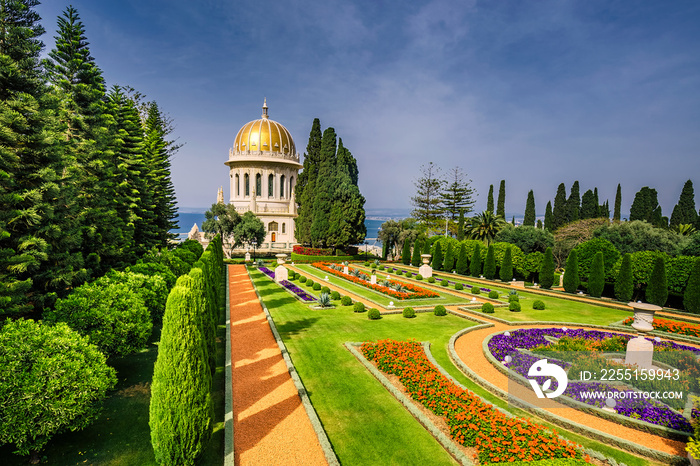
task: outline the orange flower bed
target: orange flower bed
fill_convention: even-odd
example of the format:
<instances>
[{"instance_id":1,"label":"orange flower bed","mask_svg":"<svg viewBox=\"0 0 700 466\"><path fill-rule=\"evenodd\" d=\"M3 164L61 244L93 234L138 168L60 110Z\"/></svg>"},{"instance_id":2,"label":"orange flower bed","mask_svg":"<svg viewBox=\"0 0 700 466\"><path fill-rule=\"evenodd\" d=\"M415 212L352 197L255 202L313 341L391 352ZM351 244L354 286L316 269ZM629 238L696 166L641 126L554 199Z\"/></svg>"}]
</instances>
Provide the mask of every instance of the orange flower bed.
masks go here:
<instances>
[{"instance_id":1,"label":"orange flower bed","mask_svg":"<svg viewBox=\"0 0 700 466\"><path fill-rule=\"evenodd\" d=\"M436 298L440 296L438 293L408 283L398 282L409 292L400 292L388 287L377 284L372 284L368 282L351 275L347 275L329 267L327 263L318 262L311 265L326 272L342 278L351 282L374 290L388 295L400 300L430 298ZM353 270L350 266L348 271Z\"/></svg>"},{"instance_id":2,"label":"orange flower bed","mask_svg":"<svg viewBox=\"0 0 700 466\"><path fill-rule=\"evenodd\" d=\"M368 360L375 362L380 370L398 376L409 395L446 421L453 439L463 445L477 448L478 454L474 456L483 464L563 458L582 458L589 462L588 456L581 453L581 447L573 443L559 439L557 433L527 420L509 417L483 401L473 393L456 385L433 366L427 358L420 343L413 341L401 342L390 340L384 340L374 343L365 341L360 349Z\"/></svg>"},{"instance_id":3,"label":"orange flower bed","mask_svg":"<svg viewBox=\"0 0 700 466\"><path fill-rule=\"evenodd\" d=\"M655 317L653 323L654 329L671 333L696 337L700 337L700 325L696 325L688 323L669 320ZM633 322L633 317L629 317L623 321L623 325L631 325Z\"/></svg>"}]
</instances>

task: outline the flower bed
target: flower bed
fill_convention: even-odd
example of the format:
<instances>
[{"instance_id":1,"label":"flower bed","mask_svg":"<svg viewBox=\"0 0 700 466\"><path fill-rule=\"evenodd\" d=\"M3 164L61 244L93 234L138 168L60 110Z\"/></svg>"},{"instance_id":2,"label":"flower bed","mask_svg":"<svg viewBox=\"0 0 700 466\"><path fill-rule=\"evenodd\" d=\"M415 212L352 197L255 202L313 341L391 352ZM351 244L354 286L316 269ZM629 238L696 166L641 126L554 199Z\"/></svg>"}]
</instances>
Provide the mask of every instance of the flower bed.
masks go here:
<instances>
[{"instance_id":1,"label":"flower bed","mask_svg":"<svg viewBox=\"0 0 700 466\"><path fill-rule=\"evenodd\" d=\"M328 256L333 255L333 249L326 249L305 247L297 245L293 247L293 252L297 254L303 255L318 256Z\"/></svg>"},{"instance_id":2,"label":"flower bed","mask_svg":"<svg viewBox=\"0 0 700 466\"><path fill-rule=\"evenodd\" d=\"M413 276L417 275L417 273L409 271L408 270L404 271L400 269L395 267L391 267L391 271L398 272L396 271L406 272ZM457 282L435 276L436 281L438 281L447 280L448 284L452 284L453 285L459 282ZM462 282L461 282L465 288L472 288L473 285L470 285L466 283ZM486 288L480 288L482 292L483 291L487 293L493 290Z\"/></svg>"},{"instance_id":3,"label":"flower bed","mask_svg":"<svg viewBox=\"0 0 700 466\"><path fill-rule=\"evenodd\" d=\"M398 282L408 291L397 291L391 288L377 284L374 284L351 275L346 275L342 272L329 267L327 263L316 262L311 265L323 271L342 278L351 282L365 287L385 294L400 300L430 298L436 298L440 296L438 293L418 287L414 285L402 282ZM348 272L356 270L350 267Z\"/></svg>"},{"instance_id":4,"label":"flower bed","mask_svg":"<svg viewBox=\"0 0 700 466\"><path fill-rule=\"evenodd\" d=\"M542 357L519 353L519 349L533 350L544 348L552 344L544 337L548 336L556 338L567 337L587 340L587 350L594 351L599 348L603 340L615 338L625 343L633 336L595 330L551 328L532 328L518 330L493 336L488 344L489 350L501 362L509 355L512 361L504 364L519 375L527 378L529 368ZM685 432L692 432L692 428L688 420L665 404L657 401L643 400L626 397L617 399L615 409L617 413L635 419ZM597 391L616 392L632 392L633 390L625 389L601 382L578 382L570 380L564 395L581 402L602 408L605 404L605 399L592 399L581 395L585 392ZM654 340L655 351L692 351L696 354L700 354L700 350L671 342ZM554 363L566 369L570 367L570 363L549 359L549 363ZM553 382L552 390L556 387L556 381Z\"/></svg>"},{"instance_id":5,"label":"flower bed","mask_svg":"<svg viewBox=\"0 0 700 466\"><path fill-rule=\"evenodd\" d=\"M420 344L414 341L402 342L384 340L376 343L366 342L361 347L362 352L368 360L375 362L381 371L398 376L409 395L437 415L442 417L450 428L450 434L456 442L469 447L474 447L478 452L476 456L482 464L562 458L582 458L581 448L573 443L560 439L555 432L527 420L509 417L471 392L460 387L448 379L429 362Z\"/></svg>"},{"instance_id":6,"label":"flower bed","mask_svg":"<svg viewBox=\"0 0 700 466\"><path fill-rule=\"evenodd\" d=\"M653 324L654 329L670 333L695 337L700 338L700 325L664 319L654 317ZM632 316L623 321L623 324L629 326L633 323L634 319Z\"/></svg>"},{"instance_id":7,"label":"flower bed","mask_svg":"<svg viewBox=\"0 0 700 466\"><path fill-rule=\"evenodd\" d=\"M292 283L286 280L282 280L279 284L300 298L303 302L311 302L316 301L316 298L309 294L304 290L298 287ZM275 272L263 266L259 266L258 269L263 273L269 277L274 280L275 276Z\"/></svg>"}]
</instances>

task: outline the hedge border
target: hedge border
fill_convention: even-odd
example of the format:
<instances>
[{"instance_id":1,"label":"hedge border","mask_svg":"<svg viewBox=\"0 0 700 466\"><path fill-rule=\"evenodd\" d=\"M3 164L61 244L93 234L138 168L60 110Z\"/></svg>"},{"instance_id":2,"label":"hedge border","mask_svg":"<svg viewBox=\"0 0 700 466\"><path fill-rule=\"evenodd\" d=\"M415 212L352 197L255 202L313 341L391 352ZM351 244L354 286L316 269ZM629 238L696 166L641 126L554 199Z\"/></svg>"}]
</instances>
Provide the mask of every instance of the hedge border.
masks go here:
<instances>
[{"instance_id":1,"label":"hedge border","mask_svg":"<svg viewBox=\"0 0 700 466\"><path fill-rule=\"evenodd\" d=\"M225 391L225 404L224 427L225 432L224 451L224 466L234 466L235 462L234 447L234 429L232 399L232 374L231 351L231 337L230 304L229 273L229 266L226 264L225 281L225 287L226 317L225 321L226 327L226 347L225 382L226 386Z\"/></svg>"}]
</instances>

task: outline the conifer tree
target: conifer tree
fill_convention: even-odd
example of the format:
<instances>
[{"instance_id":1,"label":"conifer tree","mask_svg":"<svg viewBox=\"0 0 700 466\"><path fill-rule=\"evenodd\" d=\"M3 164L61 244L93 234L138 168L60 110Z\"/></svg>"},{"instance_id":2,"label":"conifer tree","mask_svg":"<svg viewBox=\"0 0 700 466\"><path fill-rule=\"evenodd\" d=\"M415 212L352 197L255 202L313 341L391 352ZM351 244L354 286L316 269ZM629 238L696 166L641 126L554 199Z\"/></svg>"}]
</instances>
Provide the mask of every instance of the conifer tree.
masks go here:
<instances>
[{"instance_id":1,"label":"conifer tree","mask_svg":"<svg viewBox=\"0 0 700 466\"><path fill-rule=\"evenodd\" d=\"M524 226L535 226L535 216L536 218L535 205L534 194L532 190L530 190L527 197L526 206L523 223Z\"/></svg>"},{"instance_id":2,"label":"conifer tree","mask_svg":"<svg viewBox=\"0 0 700 466\"><path fill-rule=\"evenodd\" d=\"M474 277L479 277L481 274L481 260L480 245L477 243L474 248L472 256L470 263L470 275Z\"/></svg>"},{"instance_id":3,"label":"conifer tree","mask_svg":"<svg viewBox=\"0 0 700 466\"><path fill-rule=\"evenodd\" d=\"M468 270L468 261L466 247L465 243L461 243L459 249L458 256L455 269L457 273L461 275L466 275Z\"/></svg>"},{"instance_id":4,"label":"conifer tree","mask_svg":"<svg viewBox=\"0 0 700 466\"><path fill-rule=\"evenodd\" d=\"M548 201L545 212L544 223L544 228L549 231L553 231L553 217L551 201Z\"/></svg>"},{"instance_id":5,"label":"conifer tree","mask_svg":"<svg viewBox=\"0 0 700 466\"><path fill-rule=\"evenodd\" d=\"M575 181L572 186L570 194L568 199L566 203L567 215L567 223L579 220L580 216L580 199L579 182Z\"/></svg>"},{"instance_id":6,"label":"conifer tree","mask_svg":"<svg viewBox=\"0 0 700 466\"><path fill-rule=\"evenodd\" d=\"M572 250L569 254L566 262L566 266L564 274L563 283L565 291L569 293L574 293L577 291L580 281L578 269L578 265L577 254L575 250Z\"/></svg>"},{"instance_id":7,"label":"conifer tree","mask_svg":"<svg viewBox=\"0 0 700 466\"><path fill-rule=\"evenodd\" d=\"M401 260L404 265L409 265L411 261L411 246L410 242L407 238L406 240L404 240L402 252Z\"/></svg>"},{"instance_id":8,"label":"conifer tree","mask_svg":"<svg viewBox=\"0 0 700 466\"><path fill-rule=\"evenodd\" d=\"M505 219L505 180L501 180L499 190L496 215L501 217Z\"/></svg>"},{"instance_id":9,"label":"conifer tree","mask_svg":"<svg viewBox=\"0 0 700 466\"><path fill-rule=\"evenodd\" d=\"M443 256L441 242L437 241L435 244L435 252L433 256L432 263L432 268L435 270L442 270L443 266Z\"/></svg>"},{"instance_id":10,"label":"conifer tree","mask_svg":"<svg viewBox=\"0 0 700 466\"><path fill-rule=\"evenodd\" d=\"M604 259L602 251L598 251L594 256L592 263L588 280L588 292L591 297L601 297L604 288L605 282Z\"/></svg>"},{"instance_id":11,"label":"conifer tree","mask_svg":"<svg viewBox=\"0 0 700 466\"><path fill-rule=\"evenodd\" d=\"M539 279L541 288L546 289L550 289L554 282L554 272L555 268L553 255L551 247L548 247L545 252L543 261L541 269L539 273Z\"/></svg>"},{"instance_id":12,"label":"conifer tree","mask_svg":"<svg viewBox=\"0 0 700 466\"><path fill-rule=\"evenodd\" d=\"M335 247L344 247L350 244L358 244L365 240L366 233L364 204L366 199L361 195L357 182L359 175L356 161L348 149L343 146L342 139L339 138L336 160L336 168L334 173L335 181L335 188L330 215L329 229L326 233L326 243Z\"/></svg>"},{"instance_id":13,"label":"conifer tree","mask_svg":"<svg viewBox=\"0 0 700 466\"><path fill-rule=\"evenodd\" d=\"M335 179L334 172L337 164L336 160L337 140L334 128L330 127L324 131L321 143L320 159L318 166L317 182L313 195L313 220L311 226L311 242L314 247L323 247L327 246L326 240L328 231L330 226L330 212L335 190Z\"/></svg>"},{"instance_id":14,"label":"conifer tree","mask_svg":"<svg viewBox=\"0 0 700 466\"><path fill-rule=\"evenodd\" d=\"M619 301L628 302L632 299L634 288L632 271L631 260L631 255L627 252L623 257L618 275L615 282L614 289L615 296Z\"/></svg>"},{"instance_id":15,"label":"conifer tree","mask_svg":"<svg viewBox=\"0 0 700 466\"><path fill-rule=\"evenodd\" d=\"M646 299L648 303L660 306L665 306L668 296L668 290L667 277L665 267L665 262L663 257L658 256L655 260L654 266L652 270L646 290Z\"/></svg>"},{"instance_id":16,"label":"conifer tree","mask_svg":"<svg viewBox=\"0 0 700 466\"><path fill-rule=\"evenodd\" d=\"M616 194L614 206L613 221L619 222L621 218L621 186L622 185L618 184L616 192Z\"/></svg>"},{"instance_id":17,"label":"conifer tree","mask_svg":"<svg viewBox=\"0 0 700 466\"><path fill-rule=\"evenodd\" d=\"M312 124L306 151L304 155L303 170L298 176L295 191L296 202L299 206L298 211L298 216L295 222L295 236L298 241L303 244L311 244L311 225L313 221L313 207L314 191L316 187L316 183L321 155L321 146L322 136L320 120L315 118Z\"/></svg>"},{"instance_id":18,"label":"conifer tree","mask_svg":"<svg viewBox=\"0 0 700 466\"><path fill-rule=\"evenodd\" d=\"M599 207L598 202L593 192L589 189L583 194L581 203L580 218L583 219L593 218L597 218L599 213Z\"/></svg>"},{"instance_id":19,"label":"conifer tree","mask_svg":"<svg viewBox=\"0 0 700 466\"><path fill-rule=\"evenodd\" d=\"M495 278L496 274L496 270L495 253L493 245L489 245L484 263L483 269L483 273L486 278L491 280Z\"/></svg>"},{"instance_id":20,"label":"conifer tree","mask_svg":"<svg viewBox=\"0 0 700 466\"><path fill-rule=\"evenodd\" d=\"M696 258L693 262L693 264L684 293L683 300L684 309L689 312L697 314L700 313L700 259Z\"/></svg>"},{"instance_id":21,"label":"conifer tree","mask_svg":"<svg viewBox=\"0 0 700 466\"><path fill-rule=\"evenodd\" d=\"M646 221L655 225L655 220L658 222L661 216L660 208L658 204L657 191L645 186L640 189L635 195L635 197L630 209L630 221L639 220Z\"/></svg>"},{"instance_id":22,"label":"conifer tree","mask_svg":"<svg viewBox=\"0 0 700 466\"><path fill-rule=\"evenodd\" d=\"M561 183L558 187L554 202L552 213L552 227L549 231L553 231L564 225L568 222L567 201L566 196L566 189L564 183Z\"/></svg>"},{"instance_id":23,"label":"conifer tree","mask_svg":"<svg viewBox=\"0 0 700 466\"><path fill-rule=\"evenodd\" d=\"M537 223L536 228L539 229L543 229L543 224L541 219L537 219Z\"/></svg>"},{"instance_id":24,"label":"conifer tree","mask_svg":"<svg viewBox=\"0 0 700 466\"><path fill-rule=\"evenodd\" d=\"M512 258L511 247L507 247L501 265L499 272L499 276L502 281L506 282L510 282L513 278L513 269Z\"/></svg>"},{"instance_id":25,"label":"conifer tree","mask_svg":"<svg viewBox=\"0 0 700 466\"><path fill-rule=\"evenodd\" d=\"M441 195L445 182L440 177L440 169L431 162L420 167L422 176L413 182L416 188L416 196L411 198L411 202L414 207L411 215L424 224L429 227L435 227L441 219L443 214L443 205Z\"/></svg>"},{"instance_id":26,"label":"conifer tree","mask_svg":"<svg viewBox=\"0 0 700 466\"><path fill-rule=\"evenodd\" d=\"M494 212L494 189L493 184L491 184L489 190L487 200L487 204L486 211L491 213L492 215Z\"/></svg>"},{"instance_id":27,"label":"conifer tree","mask_svg":"<svg viewBox=\"0 0 700 466\"><path fill-rule=\"evenodd\" d=\"M464 216L464 209L460 210L460 214L458 223L457 236L457 240L460 241L464 240L464 225L465 221Z\"/></svg>"},{"instance_id":28,"label":"conifer tree","mask_svg":"<svg viewBox=\"0 0 700 466\"><path fill-rule=\"evenodd\" d=\"M451 272L454 270L455 260L455 252L452 243L448 242L445 253L443 261L443 265L442 269L446 272Z\"/></svg>"},{"instance_id":29,"label":"conifer tree","mask_svg":"<svg viewBox=\"0 0 700 466\"><path fill-rule=\"evenodd\" d=\"M411 265L417 267L421 265L421 243L420 238L417 238L414 243L411 261Z\"/></svg>"},{"instance_id":30,"label":"conifer tree","mask_svg":"<svg viewBox=\"0 0 700 466\"><path fill-rule=\"evenodd\" d=\"M672 227L684 224L694 225L696 223L698 215L695 206L695 198L693 185L691 180L687 180L683 188L678 202L674 208L670 220L670 224Z\"/></svg>"},{"instance_id":31,"label":"conifer tree","mask_svg":"<svg viewBox=\"0 0 700 466\"><path fill-rule=\"evenodd\" d=\"M382 260L387 260L388 254L388 250L387 241L383 241L382 244Z\"/></svg>"},{"instance_id":32,"label":"conifer tree","mask_svg":"<svg viewBox=\"0 0 700 466\"><path fill-rule=\"evenodd\" d=\"M458 215L462 212L466 211L467 213L471 212L475 203L474 197L474 189L470 186L471 180L467 179L467 176L460 167L454 167L448 173L441 192L439 194L444 211L452 221L456 220Z\"/></svg>"}]
</instances>

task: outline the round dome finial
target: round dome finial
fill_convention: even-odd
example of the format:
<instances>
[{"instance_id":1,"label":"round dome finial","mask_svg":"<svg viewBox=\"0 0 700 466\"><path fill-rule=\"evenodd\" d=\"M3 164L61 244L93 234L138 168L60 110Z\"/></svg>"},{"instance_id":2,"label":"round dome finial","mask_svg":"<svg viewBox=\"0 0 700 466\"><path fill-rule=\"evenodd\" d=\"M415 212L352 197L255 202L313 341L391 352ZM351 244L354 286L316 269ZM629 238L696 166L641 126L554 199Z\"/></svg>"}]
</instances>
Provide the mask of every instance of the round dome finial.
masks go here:
<instances>
[{"instance_id":1,"label":"round dome finial","mask_svg":"<svg viewBox=\"0 0 700 466\"><path fill-rule=\"evenodd\" d=\"M264 103L262 108L263 110L262 118L264 119L268 119L269 118L268 113L268 108L266 102L266 98L264 98Z\"/></svg>"}]
</instances>

